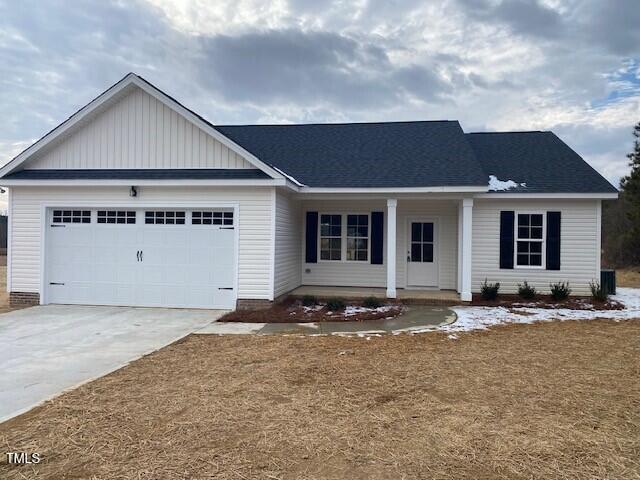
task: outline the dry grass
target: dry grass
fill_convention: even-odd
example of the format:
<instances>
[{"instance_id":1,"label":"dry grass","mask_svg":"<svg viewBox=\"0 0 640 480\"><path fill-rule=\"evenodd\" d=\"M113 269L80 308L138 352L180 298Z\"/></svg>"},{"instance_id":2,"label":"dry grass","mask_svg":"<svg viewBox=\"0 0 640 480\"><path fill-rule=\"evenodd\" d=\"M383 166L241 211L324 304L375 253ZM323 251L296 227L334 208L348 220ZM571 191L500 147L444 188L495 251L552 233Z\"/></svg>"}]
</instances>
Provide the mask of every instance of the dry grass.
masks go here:
<instances>
[{"instance_id":1,"label":"dry grass","mask_svg":"<svg viewBox=\"0 0 640 480\"><path fill-rule=\"evenodd\" d=\"M616 270L616 278L617 286L623 287L627 287L640 288L640 269L627 268L629 269L624 269Z\"/></svg>"},{"instance_id":2,"label":"dry grass","mask_svg":"<svg viewBox=\"0 0 640 480\"><path fill-rule=\"evenodd\" d=\"M397 478L480 479L638 479L640 473L640 321L551 323L500 327L491 332L462 334L454 342L442 334L388 336L370 339L330 337L192 336L108 376L77 389L17 419L0 425L0 440L5 450L35 451L44 454L44 462L37 466L11 467L0 463L0 478L74 478L145 479L194 478L239 479L368 479Z\"/></svg>"},{"instance_id":3,"label":"dry grass","mask_svg":"<svg viewBox=\"0 0 640 480\"><path fill-rule=\"evenodd\" d=\"M6 289L7 272L6 261L6 256L0 256L0 313L4 313L12 310L16 308L9 307L9 295Z\"/></svg>"}]
</instances>

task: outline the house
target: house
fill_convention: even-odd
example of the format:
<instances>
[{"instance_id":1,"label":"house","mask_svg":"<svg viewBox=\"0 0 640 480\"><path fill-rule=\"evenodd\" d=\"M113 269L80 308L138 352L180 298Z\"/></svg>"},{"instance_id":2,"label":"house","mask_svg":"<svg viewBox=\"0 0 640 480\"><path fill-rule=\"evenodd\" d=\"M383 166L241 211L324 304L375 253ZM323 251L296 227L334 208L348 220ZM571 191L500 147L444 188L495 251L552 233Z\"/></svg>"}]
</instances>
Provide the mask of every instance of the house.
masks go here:
<instances>
[{"instance_id":1,"label":"house","mask_svg":"<svg viewBox=\"0 0 640 480\"><path fill-rule=\"evenodd\" d=\"M8 290L12 302L218 308L230 308L263 305L301 286L380 287L393 299L399 290L426 289L458 291L461 301L469 301L484 280L501 282L503 292L514 292L524 279L541 291L548 291L550 282L569 281L574 294L588 294L589 282L600 276L601 200L615 198L618 191L551 132L464 133L457 121L289 125L218 126L212 124L135 74L129 74L0 169L0 184L9 188Z\"/></svg>"}]
</instances>

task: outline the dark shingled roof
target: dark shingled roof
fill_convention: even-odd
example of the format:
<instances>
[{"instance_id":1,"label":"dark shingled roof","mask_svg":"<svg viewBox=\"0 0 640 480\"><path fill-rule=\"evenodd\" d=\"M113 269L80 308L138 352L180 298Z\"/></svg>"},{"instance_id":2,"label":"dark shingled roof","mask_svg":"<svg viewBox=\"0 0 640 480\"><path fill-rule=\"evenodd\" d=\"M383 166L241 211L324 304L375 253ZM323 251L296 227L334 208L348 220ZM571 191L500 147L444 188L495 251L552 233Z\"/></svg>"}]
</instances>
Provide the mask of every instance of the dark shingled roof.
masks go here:
<instances>
[{"instance_id":1,"label":"dark shingled roof","mask_svg":"<svg viewBox=\"0 0 640 480\"><path fill-rule=\"evenodd\" d=\"M268 175L261 170L255 169L85 169L81 170L67 169L48 170L44 169L20 170L7 175L3 179L34 180L162 180L222 179L270 179Z\"/></svg>"},{"instance_id":2,"label":"dark shingled roof","mask_svg":"<svg viewBox=\"0 0 640 480\"><path fill-rule=\"evenodd\" d=\"M392 187L486 186L488 177L478 163L457 121L425 121L418 122L281 125L217 126L216 129L269 165L282 171L304 185L312 187Z\"/></svg>"},{"instance_id":3,"label":"dark shingled roof","mask_svg":"<svg viewBox=\"0 0 640 480\"><path fill-rule=\"evenodd\" d=\"M465 135L471 145L480 164L487 175L494 175L501 181L512 180L517 183L526 183L526 187L520 187L511 189L504 193L614 193L618 191L612 185L552 132L531 131L525 132L470 133Z\"/></svg>"}]
</instances>

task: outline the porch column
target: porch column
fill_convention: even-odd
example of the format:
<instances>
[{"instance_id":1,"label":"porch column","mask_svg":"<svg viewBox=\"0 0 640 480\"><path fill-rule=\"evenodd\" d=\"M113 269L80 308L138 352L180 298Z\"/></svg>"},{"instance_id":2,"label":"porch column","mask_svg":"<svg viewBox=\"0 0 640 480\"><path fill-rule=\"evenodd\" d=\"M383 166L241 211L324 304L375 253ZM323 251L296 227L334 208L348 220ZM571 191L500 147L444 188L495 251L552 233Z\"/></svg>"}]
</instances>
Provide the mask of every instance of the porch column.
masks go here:
<instances>
[{"instance_id":1,"label":"porch column","mask_svg":"<svg viewBox=\"0 0 640 480\"><path fill-rule=\"evenodd\" d=\"M458 204L458 211L457 244L457 274L456 291L461 294L462 291L462 242L463 220L463 209L462 200Z\"/></svg>"},{"instance_id":2,"label":"porch column","mask_svg":"<svg viewBox=\"0 0 640 480\"><path fill-rule=\"evenodd\" d=\"M387 199L387 253L386 257L387 267L387 284L386 294L387 298L396 298L396 229L397 217L396 215L397 199Z\"/></svg>"},{"instance_id":3,"label":"porch column","mask_svg":"<svg viewBox=\"0 0 640 480\"><path fill-rule=\"evenodd\" d=\"M466 198L462 200L462 238L461 245L462 249L461 254L461 286L460 297L462 301L471 301L472 297L471 290L472 258L472 226L473 198Z\"/></svg>"}]
</instances>

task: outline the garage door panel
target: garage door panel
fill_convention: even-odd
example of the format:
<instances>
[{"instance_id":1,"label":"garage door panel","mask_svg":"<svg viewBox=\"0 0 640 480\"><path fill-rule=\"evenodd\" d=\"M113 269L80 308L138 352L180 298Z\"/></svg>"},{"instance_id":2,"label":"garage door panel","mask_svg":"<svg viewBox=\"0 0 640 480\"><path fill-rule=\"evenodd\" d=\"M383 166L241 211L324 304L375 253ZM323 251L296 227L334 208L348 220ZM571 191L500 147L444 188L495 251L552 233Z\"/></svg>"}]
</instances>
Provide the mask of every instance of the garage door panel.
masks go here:
<instances>
[{"instance_id":1,"label":"garage door panel","mask_svg":"<svg viewBox=\"0 0 640 480\"><path fill-rule=\"evenodd\" d=\"M215 298L217 303L224 307L227 306L217 298L216 299L218 290L214 287L207 287L197 286L190 289L189 294L189 303L195 305L206 305L210 298Z\"/></svg>"},{"instance_id":2,"label":"garage door panel","mask_svg":"<svg viewBox=\"0 0 640 480\"><path fill-rule=\"evenodd\" d=\"M181 266L177 267L170 267L165 267L164 276L166 283L170 283L182 285L187 285L191 284L193 274L185 268Z\"/></svg>"},{"instance_id":3,"label":"garage door panel","mask_svg":"<svg viewBox=\"0 0 640 480\"><path fill-rule=\"evenodd\" d=\"M161 247L165 245L165 233L164 229L168 227L164 226L153 227L147 226L142 229L141 234L141 245L148 249L154 247Z\"/></svg>"},{"instance_id":4,"label":"garage door panel","mask_svg":"<svg viewBox=\"0 0 640 480\"><path fill-rule=\"evenodd\" d=\"M200 285L204 285L211 284L213 280L213 276L211 271L206 269L194 269L189 275L185 275L187 284L193 287L196 287Z\"/></svg>"},{"instance_id":5,"label":"garage door panel","mask_svg":"<svg viewBox=\"0 0 640 480\"><path fill-rule=\"evenodd\" d=\"M190 231L189 242L192 248L200 249L204 249L208 248L211 244L213 235L212 236L211 227L207 226L202 226L198 228L194 228Z\"/></svg>"},{"instance_id":6,"label":"garage door panel","mask_svg":"<svg viewBox=\"0 0 640 480\"><path fill-rule=\"evenodd\" d=\"M115 294L116 302L114 303L121 305L135 305L136 298L135 297L135 283L131 282L133 283L127 284L120 284L116 286Z\"/></svg>"},{"instance_id":7,"label":"garage door panel","mask_svg":"<svg viewBox=\"0 0 640 480\"><path fill-rule=\"evenodd\" d=\"M170 246L179 245L183 245L187 243L189 239L190 234L192 230L186 225L182 225L178 226L166 226L164 233L164 245Z\"/></svg>"},{"instance_id":8,"label":"garage door panel","mask_svg":"<svg viewBox=\"0 0 640 480\"><path fill-rule=\"evenodd\" d=\"M184 215L181 224L163 224L157 221L157 209L150 220L145 210L138 210L134 221L128 213L122 215L124 220L119 223L108 218L108 210L97 209L91 211L91 222L59 225L51 227L52 217L47 227L47 282L61 285L47 285L47 302L54 303L210 308L234 308L236 295L236 239L234 230L215 221L192 223L190 210L182 211Z\"/></svg>"},{"instance_id":9,"label":"garage door panel","mask_svg":"<svg viewBox=\"0 0 640 480\"><path fill-rule=\"evenodd\" d=\"M62 238L65 245L73 247L79 247L91 245L92 241L93 233L91 229L82 228L82 227L69 226L65 228L53 228Z\"/></svg>"},{"instance_id":10,"label":"garage door panel","mask_svg":"<svg viewBox=\"0 0 640 480\"><path fill-rule=\"evenodd\" d=\"M138 283L145 284L158 285L163 283L163 277L164 279L163 270L164 270L162 266L146 265L139 267L139 272Z\"/></svg>"}]
</instances>

